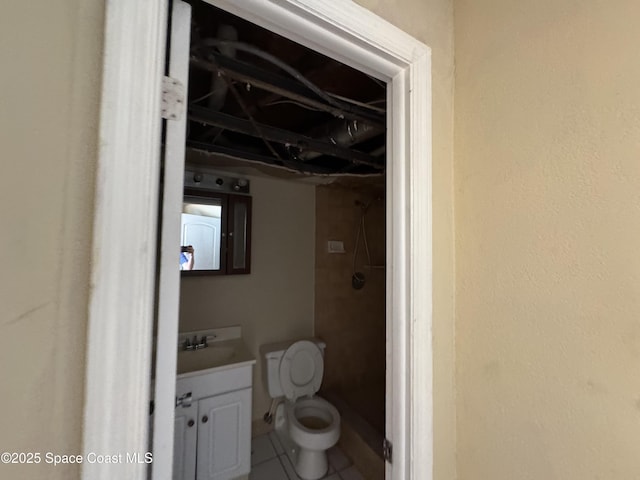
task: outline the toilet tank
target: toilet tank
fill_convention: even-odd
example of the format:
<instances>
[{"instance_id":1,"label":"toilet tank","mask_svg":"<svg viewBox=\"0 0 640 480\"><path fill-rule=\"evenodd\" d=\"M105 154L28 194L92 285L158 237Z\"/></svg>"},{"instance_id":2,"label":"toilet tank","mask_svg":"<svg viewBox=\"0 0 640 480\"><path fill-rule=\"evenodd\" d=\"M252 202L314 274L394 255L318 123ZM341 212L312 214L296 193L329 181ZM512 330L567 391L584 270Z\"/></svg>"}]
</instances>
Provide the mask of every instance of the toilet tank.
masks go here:
<instances>
[{"instance_id":1,"label":"toilet tank","mask_svg":"<svg viewBox=\"0 0 640 480\"><path fill-rule=\"evenodd\" d=\"M299 340L290 340L276 343L267 344L260 347L260 355L264 362L262 370L264 383L267 387L268 392L271 398L276 398L284 395L280 383L280 377L279 370L282 357L288 348ZM323 355L326 346L325 342L317 338L305 338L300 340L306 340L314 342L320 349Z\"/></svg>"}]
</instances>

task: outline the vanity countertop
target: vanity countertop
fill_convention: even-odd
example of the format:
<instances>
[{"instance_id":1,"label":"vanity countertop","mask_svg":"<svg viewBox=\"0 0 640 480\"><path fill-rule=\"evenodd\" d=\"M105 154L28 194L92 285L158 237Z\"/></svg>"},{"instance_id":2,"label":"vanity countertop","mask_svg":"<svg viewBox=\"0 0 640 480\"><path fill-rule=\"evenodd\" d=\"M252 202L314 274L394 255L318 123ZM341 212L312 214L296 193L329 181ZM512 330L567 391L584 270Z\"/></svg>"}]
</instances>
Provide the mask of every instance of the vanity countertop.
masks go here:
<instances>
[{"instance_id":1,"label":"vanity countertop","mask_svg":"<svg viewBox=\"0 0 640 480\"><path fill-rule=\"evenodd\" d=\"M179 350L177 357L177 374L178 378L185 378L243 366L252 365L256 363L256 359L248 349L241 338L232 338L226 339L222 338L209 342L206 348L195 350Z\"/></svg>"}]
</instances>

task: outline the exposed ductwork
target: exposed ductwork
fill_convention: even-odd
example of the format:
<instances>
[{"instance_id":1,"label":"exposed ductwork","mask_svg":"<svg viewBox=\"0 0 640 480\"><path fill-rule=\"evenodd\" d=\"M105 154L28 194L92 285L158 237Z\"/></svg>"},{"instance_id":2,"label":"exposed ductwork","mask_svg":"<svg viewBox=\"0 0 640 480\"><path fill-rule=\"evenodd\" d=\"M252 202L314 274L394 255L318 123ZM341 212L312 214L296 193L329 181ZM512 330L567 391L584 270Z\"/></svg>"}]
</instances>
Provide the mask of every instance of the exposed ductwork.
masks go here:
<instances>
[{"instance_id":1,"label":"exposed ductwork","mask_svg":"<svg viewBox=\"0 0 640 480\"><path fill-rule=\"evenodd\" d=\"M204 157L232 159L305 175L323 175L365 176L385 174L386 112L386 84L352 68L201 2L193 0L195 26L191 44L187 147Z\"/></svg>"},{"instance_id":2,"label":"exposed ductwork","mask_svg":"<svg viewBox=\"0 0 640 480\"><path fill-rule=\"evenodd\" d=\"M207 104L208 108L217 111L221 109L225 102L228 90L228 82L218 73L212 73L211 92ZM230 44L223 41L237 41L238 37L237 29L230 25L222 24L218 27L217 34L217 39L224 42L219 48L221 53L226 56L232 58L236 58L236 49Z\"/></svg>"},{"instance_id":3,"label":"exposed ductwork","mask_svg":"<svg viewBox=\"0 0 640 480\"><path fill-rule=\"evenodd\" d=\"M358 122L357 120L337 119L306 133L309 137L328 139L334 145L345 147L350 147L357 144L374 137L384 132L384 128L379 127L363 122ZM321 153L313 151L300 152L298 156L301 160L306 161L319 157Z\"/></svg>"}]
</instances>

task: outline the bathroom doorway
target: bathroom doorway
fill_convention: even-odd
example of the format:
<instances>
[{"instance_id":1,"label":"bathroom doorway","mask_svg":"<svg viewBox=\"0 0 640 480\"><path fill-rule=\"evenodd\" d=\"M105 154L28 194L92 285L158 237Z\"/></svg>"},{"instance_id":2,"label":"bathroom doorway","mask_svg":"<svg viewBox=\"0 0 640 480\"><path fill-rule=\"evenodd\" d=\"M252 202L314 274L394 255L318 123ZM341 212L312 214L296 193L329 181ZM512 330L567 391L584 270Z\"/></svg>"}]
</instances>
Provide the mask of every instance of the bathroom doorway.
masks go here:
<instances>
[{"instance_id":1,"label":"bathroom doorway","mask_svg":"<svg viewBox=\"0 0 640 480\"><path fill-rule=\"evenodd\" d=\"M386 199L387 83L200 0L185 0L184 7L192 12L187 26L178 27L179 22L187 23L175 2L171 28L179 38L190 29L188 79L175 78L188 83L184 172L174 171L181 158L166 160L164 188L171 188L172 177L184 178L186 188L213 192L243 180L245 193L252 197L251 254L254 264L249 275L231 278L216 272L182 272L180 283L179 333L240 325L243 339L258 362L254 367L251 414L255 433L274 427L261 420L273 407L263 382L264 359L259 356L261 345L314 336L326 342L323 379L320 394L335 404L341 414L343 435L338 443L353 464L371 480L384 480L386 349ZM175 221L169 191L164 198L163 236L176 237L164 227ZM165 320L169 296L161 282L159 321ZM195 269L201 268L204 258L202 244L195 244ZM174 67L178 39L171 37L170 70ZM170 139L175 125L170 124L166 136ZM169 269L176 262L168 253ZM175 355L173 344L169 343L169 355ZM162 398L156 398L156 404L162 408Z\"/></svg>"},{"instance_id":2,"label":"bathroom doorway","mask_svg":"<svg viewBox=\"0 0 640 480\"><path fill-rule=\"evenodd\" d=\"M392 263L385 244L394 235L389 227L399 211L387 208L388 165L387 104L393 98L385 80L372 76L215 6L208 0L188 0L191 9L188 88L187 93L185 171L205 176L208 172L248 176L248 181L257 188L262 178L316 185L315 308L306 318L308 332L326 340L325 374L321 393L337 404L343 419L341 446L360 469L368 471L369 478L382 479L393 467L391 452L395 437L393 415L398 406L393 404L394 385L407 381L393 376L393 338L397 327L386 306L393 306L385 269ZM238 314L239 305L262 299L274 279L255 285L260 272L255 267L250 278L234 279L231 289L227 278L181 277L180 332L195 331L206 328L231 326L230 318L242 323L243 337L258 359L253 389L254 429L259 429L262 412L255 409L264 403L265 386L260 382L262 365L258 349L261 344L288 339L291 331L304 331L297 319L294 326L281 324L286 311L264 333L265 323L248 320L251 310ZM187 181L187 174L165 173L165 189ZM260 206L271 198L254 196L254 222L261 222ZM253 247L257 249L266 238L260 238L259 228L253 228ZM271 311L267 303L260 311L268 324ZM278 299L281 306L292 300L291 292ZM282 268L279 283L285 282L286 268ZM341 222L328 231L323 227L334 224L337 218ZM337 251L331 249L330 242L338 242ZM224 317L219 325L211 318Z\"/></svg>"},{"instance_id":3,"label":"bathroom doorway","mask_svg":"<svg viewBox=\"0 0 640 480\"><path fill-rule=\"evenodd\" d=\"M356 66L389 84L388 94L390 131L387 137L388 152L387 201L387 262L394 267L387 280L387 354L388 402L387 431L393 443L393 462L387 465L387 478L431 478L431 414L432 408L430 386L431 370L430 324L431 262L430 184L429 63L428 49L355 4L341 2L329 5L315 0L290 0L276 4L256 1L235 2L219 0L211 3L308 46L316 48L329 56ZM98 421L98 417L113 419L114 415L101 415L111 410L112 397L107 394L88 396L86 422L107 433L98 437L85 435L85 448L106 450L112 438L122 438L107 432L126 432L130 426ZM136 361L136 352L125 352L94 358L90 344L89 378L103 378L100 373L118 371L118 365L139 365L144 370L146 350L139 352L141 361ZM116 195L123 195L122 186L115 187L111 179L120 180L119 173L106 167L114 158L109 150L101 154L100 162L113 176L107 176L102 188L108 199L112 187ZM119 77L105 86L105 97L112 93L121 112L131 110L126 104L129 96L119 97ZM97 282L94 294L104 302L111 294L113 277L119 281L127 275L111 275L103 282ZM132 274L130 295L149 299L148 286L136 283L147 271ZM101 338L92 332L102 332L116 340L123 330L117 323L91 331L96 345ZM118 215L109 215L109 203L101 209L99 201L98 220L104 220L117 231ZM125 57L130 45L108 36L107 49L110 54L118 50ZM129 393L133 405L145 404L146 390ZM142 223L153 217L153 204L138 212ZM153 176L154 168L143 162L139 166L142 178ZM131 443L141 445L144 434L138 429L132 429ZM100 325L101 313L93 304L90 325ZM129 122L140 119L135 116L118 124L116 130L131 128ZM140 194L140 184L124 193L132 199ZM151 60L138 66L147 74L155 68ZM97 247L107 248L108 242L100 239L102 230L97 233ZM114 67L112 58L122 58L107 54L106 71ZM142 151L152 153L156 147L149 146L144 137ZM108 250L100 252L101 258L118 258ZM118 18L112 9L107 16L118 26ZM159 18L153 17L144 26L151 28ZM137 8L131 18L143 18ZM120 269L116 260L110 271ZM134 70L138 67L132 62L127 68ZM123 5L116 13L122 13L127 7ZM124 154L121 159L128 160L132 156ZM134 369L130 377L141 373ZM94 385L88 380L88 391ZM125 180L132 173L127 169ZM138 168L135 161L128 164ZM417 341L421 348L413 348ZM411 463L409 458L420 459Z\"/></svg>"}]
</instances>

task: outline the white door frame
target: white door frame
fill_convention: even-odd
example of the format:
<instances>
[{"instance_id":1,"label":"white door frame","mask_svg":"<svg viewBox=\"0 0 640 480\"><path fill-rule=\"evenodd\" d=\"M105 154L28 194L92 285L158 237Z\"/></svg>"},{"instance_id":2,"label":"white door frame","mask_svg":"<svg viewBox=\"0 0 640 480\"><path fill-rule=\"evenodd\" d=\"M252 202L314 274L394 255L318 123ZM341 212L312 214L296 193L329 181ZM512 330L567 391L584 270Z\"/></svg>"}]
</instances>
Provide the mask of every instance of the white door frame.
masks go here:
<instances>
[{"instance_id":1,"label":"white door frame","mask_svg":"<svg viewBox=\"0 0 640 480\"><path fill-rule=\"evenodd\" d=\"M144 1L114 0L107 2L99 151L92 262L92 284L89 311L84 423L83 453L122 454L147 451L149 384L154 297L158 200L161 78L164 70L167 0ZM431 49L357 4L341 0L207 0L217 6L380 79L388 82L387 195L387 363L392 416L387 425L394 443L393 464L387 467L387 479L433 479L432 288ZM82 479L145 479L147 465L134 463L94 464L83 463Z\"/></svg>"}]
</instances>

